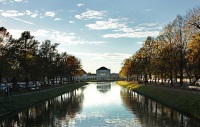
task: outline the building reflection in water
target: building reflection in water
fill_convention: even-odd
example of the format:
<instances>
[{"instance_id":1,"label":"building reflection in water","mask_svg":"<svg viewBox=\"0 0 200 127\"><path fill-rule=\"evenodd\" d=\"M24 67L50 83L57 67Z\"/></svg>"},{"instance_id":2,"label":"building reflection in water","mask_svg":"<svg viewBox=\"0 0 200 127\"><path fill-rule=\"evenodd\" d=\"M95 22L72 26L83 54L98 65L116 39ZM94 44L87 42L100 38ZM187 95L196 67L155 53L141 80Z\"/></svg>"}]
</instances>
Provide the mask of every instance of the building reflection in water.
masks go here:
<instances>
[{"instance_id":1,"label":"building reflection in water","mask_svg":"<svg viewBox=\"0 0 200 127\"><path fill-rule=\"evenodd\" d=\"M67 93L57 97L44 102L38 104L17 114L14 113L9 115L8 117L4 116L6 117L1 118L1 127L18 127L18 126L22 127L41 126L59 126L66 125L73 120L77 112L80 112L82 107L83 99L82 90L75 90L75 91Z\"/></svg>"},{"instance_id":2,"label":"building reflection in water","mask_svg":"<svg viewBox=\"0 0 200 127\"><path fill-rule=\"evenodd\" d=\"M144 127L184 127L188 126L191 127L195 127L200 126L200 124L197 119L191 119L184 115L176 111L161 104L136 93L131 91L125 90L127 89L122 89L120 93L125 106L127 107L129 111L133 112L133 114L135 114L139 121L143 126Z\"/></svg>"},{"instance_id":3,"label":"building reflection in water","mask_svg":"<svg viewBox=\"0 0 200 127\"><path fill-rule=\"evenodd\" d=\"M97 90L103 93L105 93L111 90L111 83L109 82L97 82L96 84Z\"/></svg>"}]
</instances>

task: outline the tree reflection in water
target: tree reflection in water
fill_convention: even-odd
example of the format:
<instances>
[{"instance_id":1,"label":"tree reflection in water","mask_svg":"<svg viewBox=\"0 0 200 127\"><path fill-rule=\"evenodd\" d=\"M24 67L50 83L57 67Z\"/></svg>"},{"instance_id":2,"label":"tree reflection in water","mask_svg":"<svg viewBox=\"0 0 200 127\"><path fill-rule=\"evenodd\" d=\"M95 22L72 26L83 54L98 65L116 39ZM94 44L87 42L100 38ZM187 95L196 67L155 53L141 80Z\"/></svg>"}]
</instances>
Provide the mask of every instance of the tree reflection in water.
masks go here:
<instances>
[{"instance_id":1,"label":"tree reflection in water","mask_svg":"<svg viewBox=\"0 0 200 127\"><path fill-rule=\"evenodd\" d=\"M160 126L167 127L186 127L184 126L191 127L195 127L200 126L200 122L196 119L191 119L184 115L174 110L156 102L143 96L131 91L125 90L127 89L122 89L120 92L121 97L125 105L128 109L130 111L134 113L138 119L139 123L140 123L144 126L142 127L162 127Z\"/></svg>"},{"instance_id":2,"label":"tree reflection in water","mask_svg":"<svg viewBox=\"0 0 200 127\"><path fill-rule=\"evenodd\" d=\"M59 126L66 125L72 120L73 120L76 114L77 113L81 111L83 100L83 94L81 91L83 90L79 90L77 94L77 90L74 91L69 93L67 93L62 95L44 102L38 104L17 114L14 113L9 115L8 117L6 116L3 118L1 118L1 127L10 127L14 126L16 127L18 126L23 127L42 126Z\"/></svg>"},{"instance_id":3,"label":"tree reflection in water","mask_svg":"<svg viewBox=\"0 0 200 127\"><path fill-rule=\"evenodd\" d=\"M179 127L183 126L192 127L200 127L200 121L191 117L190 118L172 109L166 107L152 100L133 92L127 90L113 83L111 85L100 85L100 87L95 84L91 83L91 84L81 88L73 92L64 94L55 98L54 98L31 107L19 113L14 113L4 117L0 118L0 122L2 127L10 127L14 126L27 127L43 126L48 127L63 126L77 126L81 127L102 126L111 127L115 126L120 127L162 127ZM102 92L102 90L107 92Z\"/></svg>"}]
</instances>

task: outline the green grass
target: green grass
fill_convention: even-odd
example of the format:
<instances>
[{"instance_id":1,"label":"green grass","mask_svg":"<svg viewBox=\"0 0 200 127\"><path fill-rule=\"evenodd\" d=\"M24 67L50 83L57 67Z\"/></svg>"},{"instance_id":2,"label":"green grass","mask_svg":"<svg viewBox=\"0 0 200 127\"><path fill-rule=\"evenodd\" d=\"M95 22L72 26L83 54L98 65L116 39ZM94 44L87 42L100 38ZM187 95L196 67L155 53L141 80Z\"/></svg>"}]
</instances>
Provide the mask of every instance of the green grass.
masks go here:
<instances>
[{"instance_id":1,"label":"green grass","mask_svg":"<svg viewBox=\"0 0 200 127\"><path fill-rule=\"evenodd\" d=\"M200 95L198 94L194 94L189 92L185 92L177 91L172 89L168 89L160 87L158 87L147 85L140 85L133 82L120 81L116 83L130 90L132 90L138 93L153 99L157 101L182 112L184 112L198 118L200 118Z\"/></svg>"},{"instance_id":2,"label":"green grass","mask_svg":"<svg viewBox=\"0 0 200 127\"><path fill-rule=\"evenodd\" d=\"M27 107L42 101L55 97L67 92L72 91L82 86L88 84L86 83L77 83L79 84L67 85L66 85L62 87L57 87L52 89L36 92L31 92L31 94L17 96L13 96L5 97L0 99L0 115L3 115L10 112L19 110L23 108Z\"/></svg>"}]
</instances>

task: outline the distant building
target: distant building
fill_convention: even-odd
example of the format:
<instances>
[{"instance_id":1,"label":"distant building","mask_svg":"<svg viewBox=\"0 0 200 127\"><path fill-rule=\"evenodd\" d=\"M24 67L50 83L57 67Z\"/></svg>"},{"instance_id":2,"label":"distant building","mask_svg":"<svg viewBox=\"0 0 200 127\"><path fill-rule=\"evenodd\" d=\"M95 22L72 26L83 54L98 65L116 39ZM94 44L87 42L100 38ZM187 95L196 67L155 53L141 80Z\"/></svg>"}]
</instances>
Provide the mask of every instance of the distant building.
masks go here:
<instances>
[{"instance_id":1,"label":"distant building","mask_svg":"<svg viewBox=\"0 0 200 127\"><path fill-rule=\"evenodd\" d=\"M88 73L87 75L87 79L90 80L96 80L96 74L94 74Z\"/></svg>"},{"instance_id":2,"label":"distant building","mask_svg":"<svg viewBox=\"0 0 200 127\"><path fill-rule=\"evenodd\" d=\"M111 75L110 71L111 73L111 70L105 67L100 67L100 68L96 70L96 74L88 73L86 73L83 69L82 71L82 75L76 76L75 77L75 81L76 81L80 82L78 81L94 80L107 80L111 79L116 80L114 79L119 79L119 74L117 73L112 73Z\"/></svg>"},{"instance_id":3,"label":"distant building","mask_svg":"<svg viewBox=\"0 0 200 127\"><path fill-rule=\"evenodd\" d=\"M119 73L111 73L110 75L110 79L119 79Z\"/></svg>"},{"instance_id":4,"label":"distant building","mask_svg":"<svg viewBox=\"0 0 200 127\"><path fill-rule=\"evenodd\" d=\"M110 79L110 69L108 69L105 67L100 67L100 68L96 70L96 79L99 80L106 80Z\"/></svg>"}]
</instances>

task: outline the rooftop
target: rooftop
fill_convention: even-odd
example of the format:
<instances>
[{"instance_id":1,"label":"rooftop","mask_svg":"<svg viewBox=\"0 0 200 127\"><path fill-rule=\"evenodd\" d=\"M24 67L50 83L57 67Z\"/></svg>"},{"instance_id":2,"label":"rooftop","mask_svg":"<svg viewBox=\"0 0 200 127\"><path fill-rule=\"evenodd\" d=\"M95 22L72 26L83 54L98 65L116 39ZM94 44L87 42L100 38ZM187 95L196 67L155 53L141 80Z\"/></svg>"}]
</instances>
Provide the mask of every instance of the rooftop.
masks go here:
<instances>
[{"instance_id":1,"label":"rooftop","mask_svg":"<svg viewBox=\"0 0 200 127\"><path fill-rule=\"evenodd\" d=\"M111 70L105 67L101 67L98 69L96 70Z\"/></svg>"}]
</instances>

